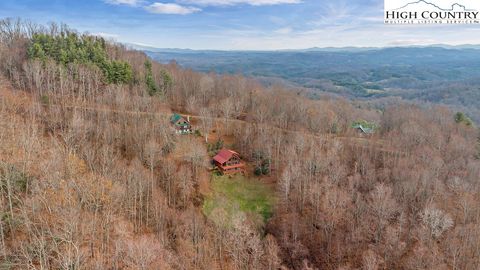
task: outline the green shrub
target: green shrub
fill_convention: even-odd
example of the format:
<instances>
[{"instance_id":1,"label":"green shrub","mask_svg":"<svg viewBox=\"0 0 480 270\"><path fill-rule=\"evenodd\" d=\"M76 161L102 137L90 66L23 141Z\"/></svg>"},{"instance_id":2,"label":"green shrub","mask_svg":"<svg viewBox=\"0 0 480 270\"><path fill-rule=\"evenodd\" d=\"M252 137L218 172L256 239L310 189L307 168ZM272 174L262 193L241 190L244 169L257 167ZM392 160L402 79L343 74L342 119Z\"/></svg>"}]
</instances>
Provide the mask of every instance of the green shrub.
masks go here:
<instances>
[{"instance_id":1,"label":"green shrub","mask_svg":"<svg viewBox=\"0 0 480 270\"><path fill-rule=\"evenodd\" d=\"M359 126L361 125L364 128L370 129L374 130L377 129L377 125L375 123L366 121L367 120L359 120L352 123L352 127Z\"/></svg>"},{"instance_id":2,"label":"green shrub","mask_svg":"<svg viewBox=\"0 0 480 270\"><path fill-rule=\"evenodd\" d=\"M257 166L256 168L255 166L254 173L256 176L261 176L263 172L262 173L262 168Z\"/></svg>"},{"instance_id":3,"label":"green shrub","mask_svg":"<svg viewBox=\"0 0 480 270\"><path fill-rule=\"evenodd\" d=\"M173 84L173 80L171 76L167 71L163 70L162 70L160 75L161 75L163 83L163 90L164 92L167 91L172 88Z\"/></svg>"},{"instance_id":4,"label":"green shrub","mask_svg":"<svg viewBox=\"0 0 480 270\"><path fill-rule=\"evenodd\" d=\"M223 140L219 139L215 144L215 149L217 150L221 150L223 148L224 144Z\"/></svg>"},{"instance_id":5,"label":"green shrub","mask_svg":"<svg viewBox=\"0 0 480 270\"><path fill-rule=\"evenodd\" d=\"M42 105L46 106L50 104L49 96L47 95L43 95L40 97L40 101Z\"/></svg>"},{"instance_id":6,"label":"green shrub","mask_svg":"<svg viewBox=\"0 0 480 270\"><path fill-rule=\"evenodd\" d=\"M7 189L7 185L10 184L12 189L14 193L19 193L27 191L28 184L30 180L29 177L12 165L4 163L0 163L0 189L5 190Z\"/></svg>"},{"instance_id":7,"label":"green shrub","mask_svg":"<svg viewBox=\"0 0 480 270\"><path fill-rule=\"evenodd\" d=\"M152 63L151 62L147 60L144 65L145 69L145 81L147 88L148 94L151 96L153 96L157 94L159 90L159 88L156 84L153 78L152 65Z\"/></svg>"},{"instance_id":8,"label":"green shrub","mask_svg":"<svg viewBox=\"0 0 480 270\"><path fill-rule=\"evenodd\" d=\"M461 112L457 112L454 117L456 123L461 124L465 124L467 126L473 126L473 122L468 116Z\"/></svg>"},{"instance_id":9,"label":"green shrub","mask_svg":"<svg viewBox=\"0 0 480 270\"><path fill-rule=\"evenodd\" d=\"M477 149L477 154L475 156L476 159L480 160L480 138L479 136L477 140L476 151Z\"/></svg>"},{"instance_id":10,"label":"green shrub","mask_svg":"<svg viewBox=\"0 0 480 270\"><path fill-rule=\"evenodd\" d=\"M208 143L207 146L207 150L208 152L212 152L216 154L216 153L224 147L224 143L223 140L219 139L214 143Z\"/></svg>"},{"instance_id":11,"label":"green shrub","mask_svg":"<svg viewBox=\"0 0 480 270\"><path fill-rule=\"evenodd\" d=\"M270 166L271 160L264 153L260 151L257 151L253 153L253 158L255 162L256 165L254 170L254 174L257 176L266 175L270 174Z\"/></svg>"},{"instance_id":12,"label":"green shrub","mask_svg":"<svg viewBox=\"0 0 480 270\"><path fill-rule=\"evenodd\" d=\"M267 175L270 174L270 165L269 163L267 164L263 164L261 170L262 168L262 173L263 175Z\"/></svg>"}]
</instances>

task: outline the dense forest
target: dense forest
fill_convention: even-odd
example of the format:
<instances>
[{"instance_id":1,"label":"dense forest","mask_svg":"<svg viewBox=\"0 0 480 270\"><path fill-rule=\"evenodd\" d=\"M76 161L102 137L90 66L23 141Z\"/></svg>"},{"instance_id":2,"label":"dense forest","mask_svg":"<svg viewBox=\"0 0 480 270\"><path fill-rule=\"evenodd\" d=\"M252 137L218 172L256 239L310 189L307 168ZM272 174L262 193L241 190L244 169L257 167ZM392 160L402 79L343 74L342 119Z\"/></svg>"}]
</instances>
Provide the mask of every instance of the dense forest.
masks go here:
<instances>
[{"instance_id":1,"label":"dense forest","mask_svg":"<svg viewBox=\"0 0 480 270\"><path fill-rule=\"evenodd\" d=\"M480 269L480 155L479 130L467 116L443 106L420 106L399 100L386 103L382 109L341 98L325 97L312 100L278 85L266 87L257 81L237 75L202 73L182 68L175 63L159 64L141 52L86 34L80 34L64 25L41 26L19 20L3 19L0 25L0 269L368 269ZM223 177L211 171L211 157L224 147L236 150L248 165L246 176ZM169 121L172 111L188 116L195 130L194 135L174 135ZM376 133L368 135L361 134L351 126L366 122Z\"/></svg>"},{"instance_id":2,"label":"dense forest","mask_svg":"<svg viewBox=\"0 0 480 270\"><path fill-rule=\"evenodd\" d=\"M94 65L101 69L108 83L128 83L132 81L132 70L128 63L119 61L108 61L106 51L106 45L103 39L84 35L80 37L75 33L62 29L60 33L54 36L50 34L35 33L29 46L27 52L29 58L40 60L44 65L47 60L53 60L57 63L67 66L70 64Z\"/></svg>"}]
</instances>

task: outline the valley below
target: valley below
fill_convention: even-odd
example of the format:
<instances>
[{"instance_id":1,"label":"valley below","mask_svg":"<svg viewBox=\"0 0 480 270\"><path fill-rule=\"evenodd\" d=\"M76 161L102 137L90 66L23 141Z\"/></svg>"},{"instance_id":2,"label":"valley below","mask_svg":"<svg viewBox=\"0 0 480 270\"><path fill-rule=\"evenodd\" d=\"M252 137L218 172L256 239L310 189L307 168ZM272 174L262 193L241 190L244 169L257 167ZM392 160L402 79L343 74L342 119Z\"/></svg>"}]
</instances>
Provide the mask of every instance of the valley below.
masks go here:
<instances>
[{"instance_id":1,"label":"valley below","mask_svg":"<svg viewBox=\"0 0 480 270\"><path fill-rule=\"evenodd\" d=\"M437 45L425 47L359 48L334 48L282 51L206 51L142 48L149 56L163 63L175 61L183 67L203 72L217 72L223 74L240 74L258 79L266 86L279 84L288 86L293 91L300 91L310 98L316 99L323 95L327 95L365 101L380 108L388 102L399 98L420 104L442 104L456 110L465 112L478 123L480 119L480 49L473 46L457 47Z\"/></svg>"}]
</instances>

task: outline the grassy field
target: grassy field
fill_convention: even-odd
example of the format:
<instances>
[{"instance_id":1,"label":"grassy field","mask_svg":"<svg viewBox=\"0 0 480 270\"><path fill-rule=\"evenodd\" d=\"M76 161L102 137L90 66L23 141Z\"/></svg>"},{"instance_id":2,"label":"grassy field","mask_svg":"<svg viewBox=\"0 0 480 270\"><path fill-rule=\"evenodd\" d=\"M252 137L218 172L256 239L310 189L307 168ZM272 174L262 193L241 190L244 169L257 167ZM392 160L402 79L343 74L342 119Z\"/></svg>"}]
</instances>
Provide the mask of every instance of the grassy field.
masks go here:
<instances>
[{"instance_id":1,"label":"grassy field","mask_svg":"<svg viewBox=\"0 0 480 270\"><path fill-rule=\"evenodd\" d=\"M268 186L260 182L253 179L249 179L239 175L232 178L224 176L218 176L214 175L211 182L212 192L208 194L204 202L203 210L207 217L212 218L212 214L220 211L226 214L226 219L231 220L240 211L251 215L255 215L262 219L264 223L272 216L275 199L273 190Z\"/></svg>"}]
</instances>

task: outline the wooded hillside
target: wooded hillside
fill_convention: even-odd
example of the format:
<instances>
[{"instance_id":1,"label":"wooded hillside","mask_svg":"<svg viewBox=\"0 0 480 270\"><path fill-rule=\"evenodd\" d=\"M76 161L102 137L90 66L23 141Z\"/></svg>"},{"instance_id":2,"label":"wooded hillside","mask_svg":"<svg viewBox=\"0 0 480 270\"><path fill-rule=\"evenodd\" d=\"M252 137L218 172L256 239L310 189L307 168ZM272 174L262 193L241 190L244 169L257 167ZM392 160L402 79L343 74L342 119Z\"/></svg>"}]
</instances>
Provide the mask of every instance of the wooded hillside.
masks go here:
<instances>
[{"instance_id":1,"label":"wooded hillside","mask_svg":"<svg viewBox=\"0 0 480 270\"><path fill-rule=\"evenodd\" d=\"M163 65L151 60L143 53L56 25L45 27L14 20L1 20L0 28L0 269L410 269L480 269L480 153L478 129L453 111L441 106L421 107L401 102L388 105L380 112L343 99L310 100L277 86L266 88L257 82L240 76L199 73L180 68L174 63ZM211 156L222 147L234 148L248 164L248 174L243 178L223 178L211 172ZM173 111L190 117L197 134L174 136L169 119ZM360 135L351 124L367 123L376 128L373 135Z\"/></svg>"}]
</instances>

